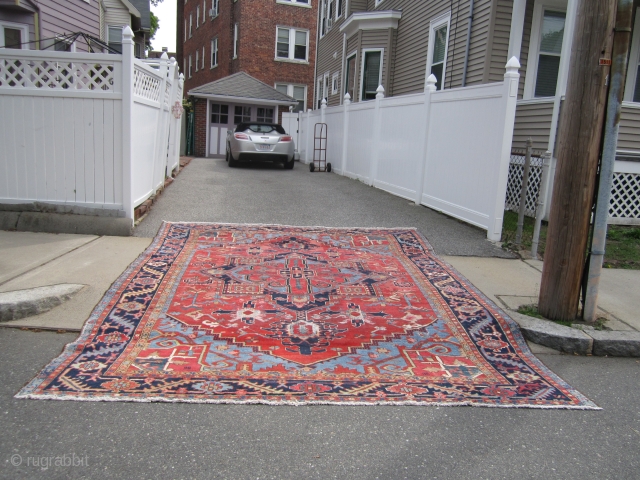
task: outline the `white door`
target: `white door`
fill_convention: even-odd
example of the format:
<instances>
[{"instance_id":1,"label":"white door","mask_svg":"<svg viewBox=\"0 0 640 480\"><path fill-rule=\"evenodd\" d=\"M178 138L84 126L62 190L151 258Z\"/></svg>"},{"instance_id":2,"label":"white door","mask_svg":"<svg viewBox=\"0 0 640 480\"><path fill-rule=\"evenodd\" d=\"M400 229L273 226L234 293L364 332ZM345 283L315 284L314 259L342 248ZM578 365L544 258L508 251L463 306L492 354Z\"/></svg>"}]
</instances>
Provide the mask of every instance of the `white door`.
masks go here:
<instances>
[{"instance_id":1,"label":"white door","mask_svg":"<svg viewBox=\"0 0 640 480\"><path fill-rule=\"evenodd\" d=\"M229 121L229 104L210 103L210 119L209 152L210 155L225 155L226 151L226 137Z\"/></svg>"}]
</instances>

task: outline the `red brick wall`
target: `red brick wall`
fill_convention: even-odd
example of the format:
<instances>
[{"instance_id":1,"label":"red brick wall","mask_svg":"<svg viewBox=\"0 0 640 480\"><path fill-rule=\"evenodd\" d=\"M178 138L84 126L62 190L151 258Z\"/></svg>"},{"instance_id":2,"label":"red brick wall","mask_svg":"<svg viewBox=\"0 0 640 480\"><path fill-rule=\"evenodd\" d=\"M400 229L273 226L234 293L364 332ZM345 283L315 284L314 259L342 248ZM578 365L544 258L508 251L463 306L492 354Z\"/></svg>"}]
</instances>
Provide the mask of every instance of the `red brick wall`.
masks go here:
<instances>
[{"instance_id":1,"label":"red brick wall","mask_svg":"<svg viewBox=\"0 0 640 480\"><path fill-rule=\"evenodd\" d=\"M195 99L195 120L194 118L195 139L194 152L196 157L203 157L207 155L206 148L206 130L207 126L206 111L206 107L207 101L204 99Z\"/></svg>"},{"instance_id":2,"label":"red brick wall","mask_svg":"<svg viewBox=\"0 0 640 480\"><path fill-rule=\"evenodd\" d=\"M178 0L177 52L180 68L183 69L184 61L191 54L194 63L191 79L185 72L185 93L196 87L235 73L242 71L271 86L277 83L291 83L307 85L307 108L312 108L314 75L317 14L318 0L312 0L312 8L279 4L274 0L219 0L219 16L212 20L208 15L208 10L211 6L211 0L206 1L205 22L196 28L196 9L199 4L201 11L203 4L202 0ZM309 30L309 62L304 64L275 61L276 33L276 25L302 28ZM211 40L218 36L218 66L210 69ZM233 24L239 22L239 50L237 59L233 59ZM197 48L200 56L205 46L205 68L195 71L195 52ZM184 18L188 27L189 13L193 14L193 36L184 41Z\"/></svg>"}]
</instances>

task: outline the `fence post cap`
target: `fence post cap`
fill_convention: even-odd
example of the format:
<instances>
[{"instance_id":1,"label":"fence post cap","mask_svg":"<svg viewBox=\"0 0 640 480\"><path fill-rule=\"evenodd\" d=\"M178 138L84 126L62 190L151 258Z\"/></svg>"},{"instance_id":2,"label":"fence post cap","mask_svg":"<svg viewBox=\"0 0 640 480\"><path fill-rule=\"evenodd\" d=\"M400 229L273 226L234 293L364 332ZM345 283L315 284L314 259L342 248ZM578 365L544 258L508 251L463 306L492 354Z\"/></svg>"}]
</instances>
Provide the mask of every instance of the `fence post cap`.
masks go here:
<instances>
[{"instance_id":1,"label":"fence post cap","mask_svg":"<svg viewBox=\"0 0 640 480\"><path fill-rule=\"evenodd\" d=\"M505 67L508 73L509 72L516 72L521 68L521 64L515 56L512 56L510 60L507 63Z\"/></svg>"},{"instance_id":2,"label":"fence post cap","mask_svg":"<svg viewBox=\"0 0 640 480\"><path fill-rule=\"evenodd\" d=\"M345 105L349 105L351 102L351 97L349 93L347 91L344 96L344 103Z\"/></svg>"},{"instance_id":3,"label":"fence post cap","mask_svg":"<svg viewBox=\"0 0 640 480\"><path fill-rule=\"evenodd\" d=\"M321 102L321 108L326 108L327 104L327 102L325 98L323 98Z\"/></svg>"},{"instance_id":4,"label":"fence post cap","mask_svg":"<svg viewBox=\"0 0 640 480\"><path fill-rule=\"evenodd\" d=\"M383 86L382 85L378 85L380 86L376 89L376 98L384 98L384 93L385 91Z\"/></svg>"},{"instance_id":5,"label":"fence post cap","mask_svg":"<svg viewBox=\"0 0 640 480\"><path fill-rule=\"evenodd\" d=\"M132 39L134 35L133 32L129 26L125 26L123 29L123 38L128 39Z\"/></svg>"},{"instance_id":6,"label":"fence post cap","mask_svg":"<svg viewBox=\"0 0 640 480\"><path fill-rule=\"evenodd\" d=\"M437 80L436 76L433 73L428 76L426 81L425 90L436 91L436 86Z\"/></svg>"}]
</instances>

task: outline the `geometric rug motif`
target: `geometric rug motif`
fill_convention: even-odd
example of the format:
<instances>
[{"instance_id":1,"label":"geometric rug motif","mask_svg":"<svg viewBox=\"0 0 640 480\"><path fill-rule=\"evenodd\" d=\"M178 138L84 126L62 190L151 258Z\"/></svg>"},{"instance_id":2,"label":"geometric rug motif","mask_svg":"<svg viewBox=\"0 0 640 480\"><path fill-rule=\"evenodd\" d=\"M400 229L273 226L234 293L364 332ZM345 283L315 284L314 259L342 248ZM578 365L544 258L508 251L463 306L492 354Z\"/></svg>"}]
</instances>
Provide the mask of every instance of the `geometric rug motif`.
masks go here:
<instances>
[{"instance_id":1,"label":"geometric rug motif","mask_svg":"<svg viewBox=\"0 0 640 480\"><path fill-rule=\"evenodd\" d=\"M552 373L529 350L514 322L461 276L436 256L427 242L415 229L372 229L190 223L165 223L149 248L117 280L94 311L79 338L16 395L20 398L74 400L200 402L205 403L466 405L512 407L595 409L599 408Z\"/></svg>"}]
</instances>

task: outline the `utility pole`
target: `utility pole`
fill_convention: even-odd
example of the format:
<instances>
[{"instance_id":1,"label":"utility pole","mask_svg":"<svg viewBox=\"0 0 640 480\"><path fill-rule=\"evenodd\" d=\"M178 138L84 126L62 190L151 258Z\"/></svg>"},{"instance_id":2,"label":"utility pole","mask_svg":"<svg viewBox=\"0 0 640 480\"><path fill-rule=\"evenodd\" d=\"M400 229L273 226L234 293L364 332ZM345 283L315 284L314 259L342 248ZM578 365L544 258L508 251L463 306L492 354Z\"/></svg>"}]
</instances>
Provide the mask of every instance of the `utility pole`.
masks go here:
<instances>
[{"instance_id":1,"label":"utility pole","mask_svg":"<svg viewBox=\"0 0 640 480\"><path fill-rule=\"evenodd\" d=\"M586 322L595 322L597 318L597 304L599 288L599 282L604 258L611 189L612 185L619 128L621 107L627 70L627 61L631 39L631 31L633 12L633 0L618 0L613 46L613 50L604 133L602 156L599 175L599 183L589 264L587 289L584 302L583 317Z\"/></svg>"},{"instance_id":2,"label":"utility pole","mask_svg":"<svg viewBox=\"0 0 640 480\"><path fill-rule=\"evenodd\" d=\"M607 80L609 72L610 61L601 63L601 59L611 59L617 0L581 0L578 6L569 71L566 97L558 128L557 166L553 190L538 309L540 314L551 319L571 321L577 319L580 294L598 161L600 152L607 92Z\"/></svg>"}]
</instances>

